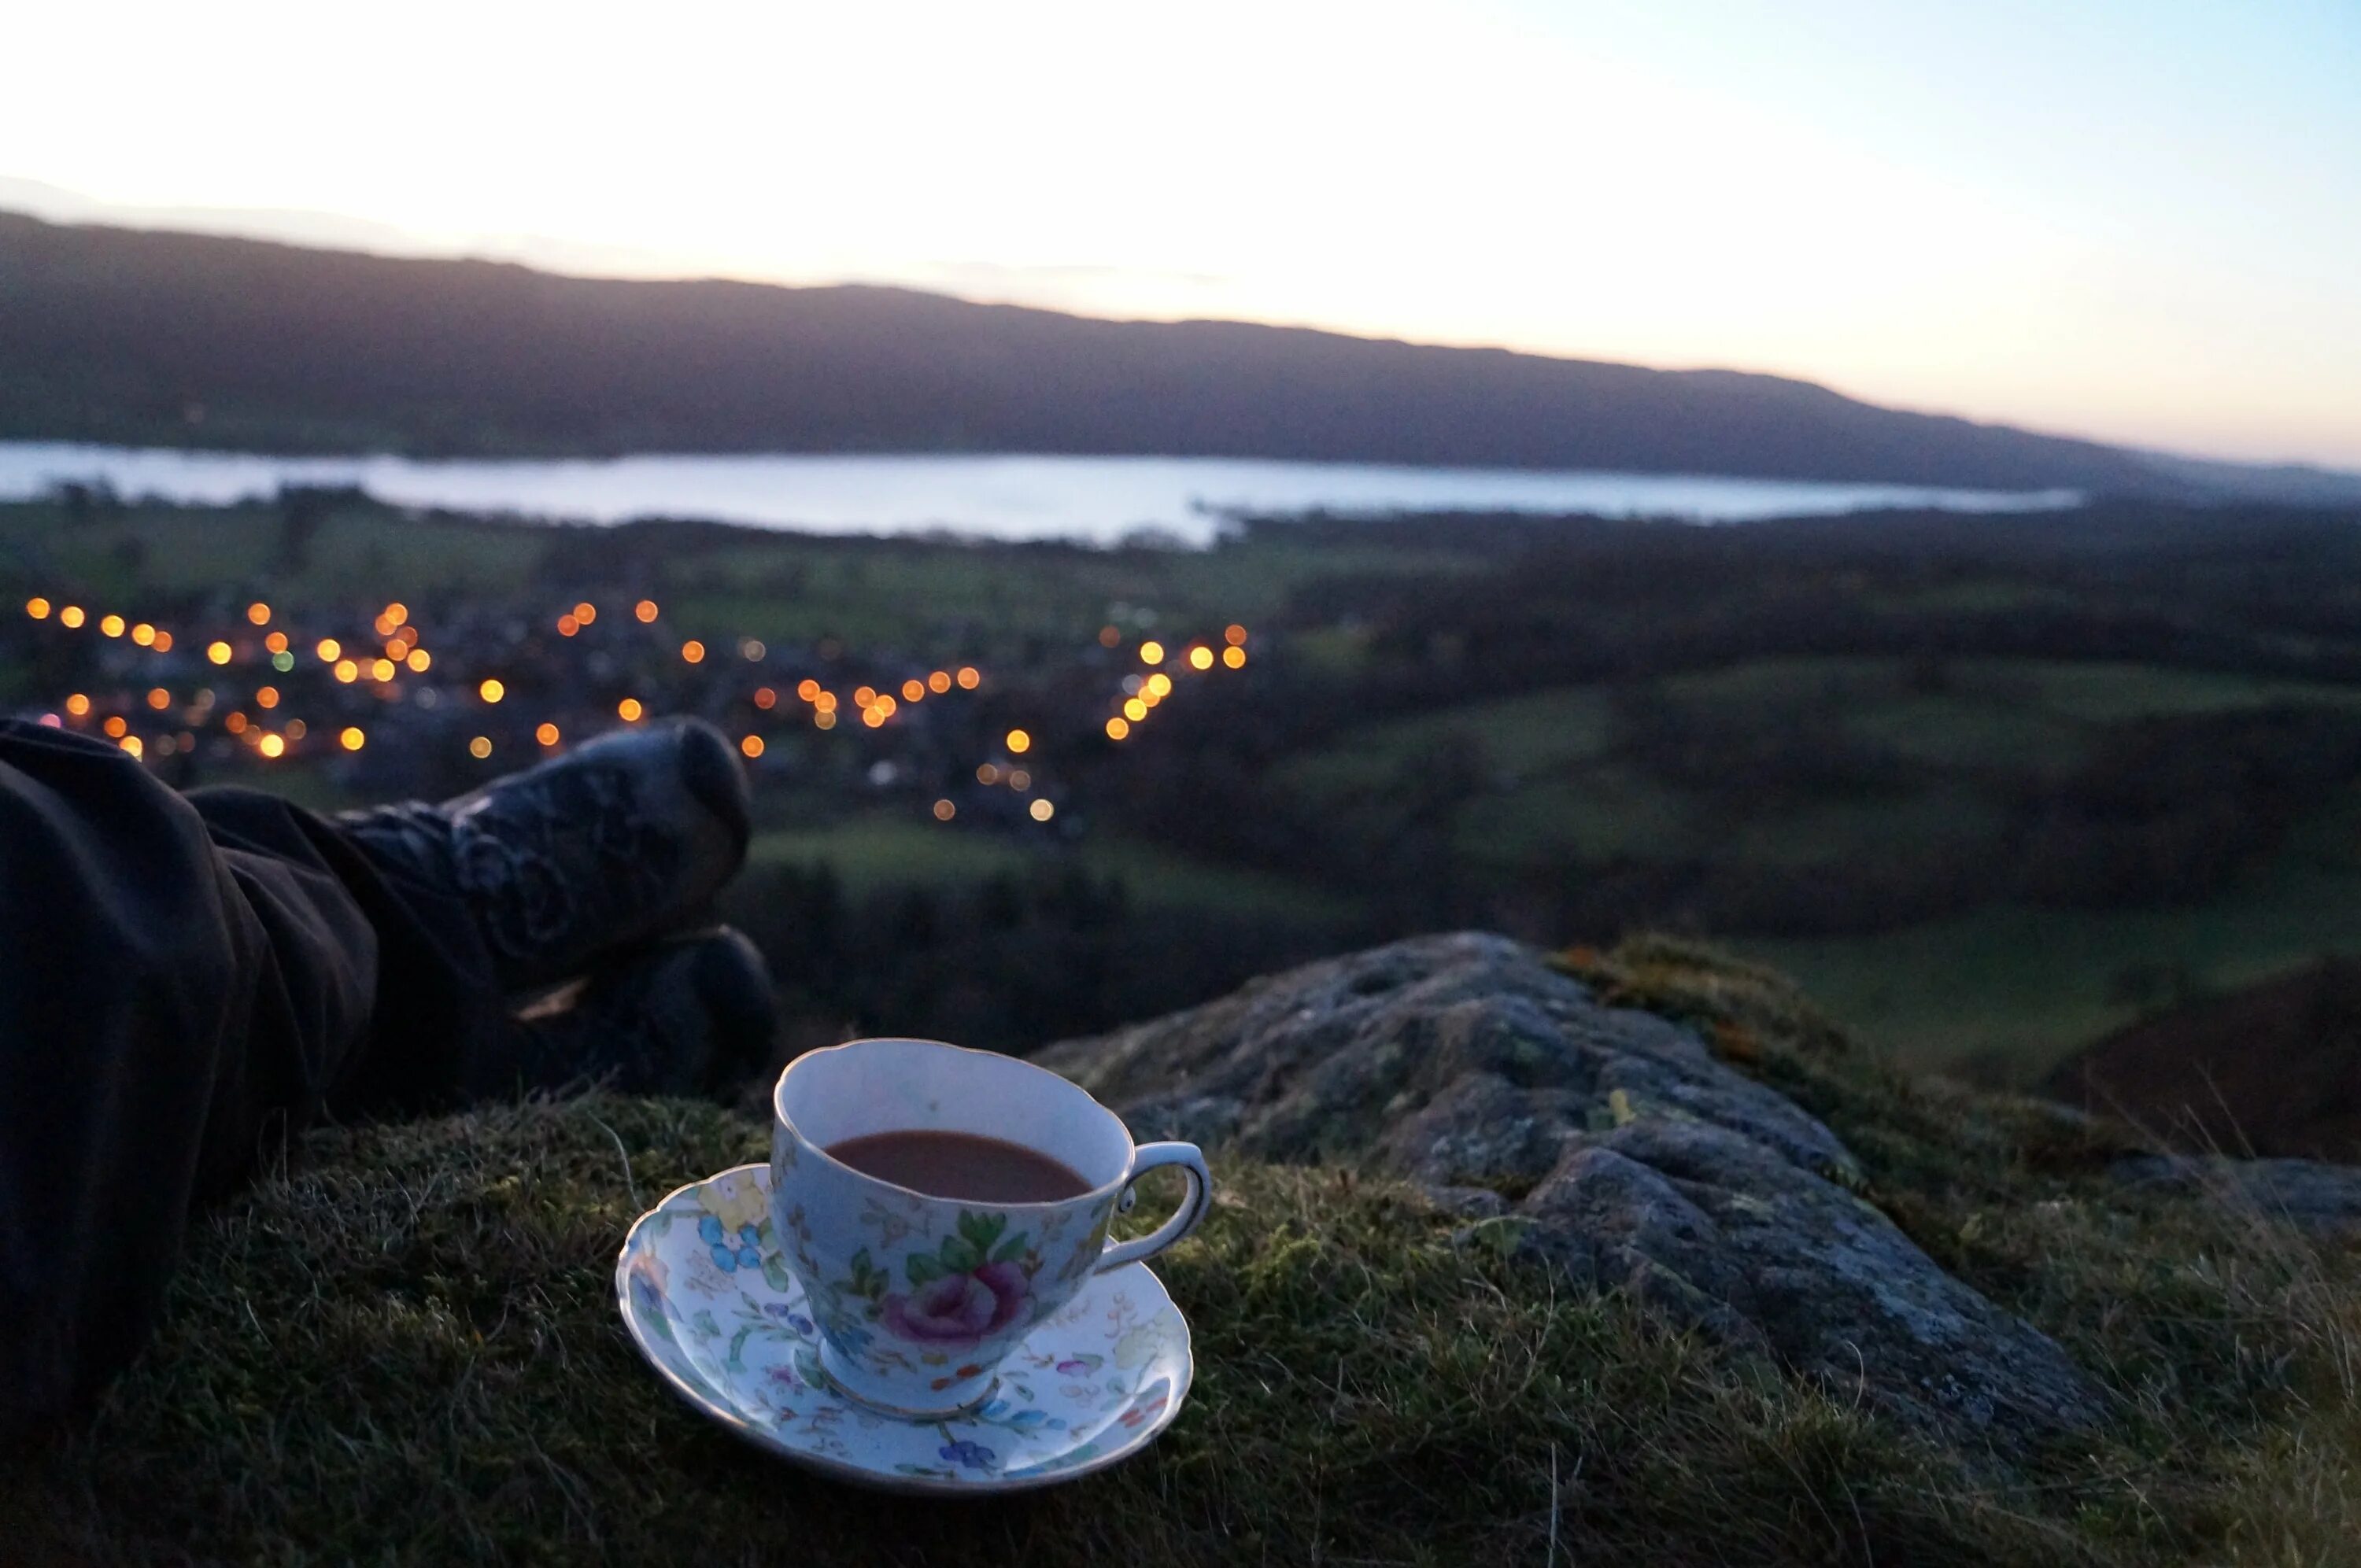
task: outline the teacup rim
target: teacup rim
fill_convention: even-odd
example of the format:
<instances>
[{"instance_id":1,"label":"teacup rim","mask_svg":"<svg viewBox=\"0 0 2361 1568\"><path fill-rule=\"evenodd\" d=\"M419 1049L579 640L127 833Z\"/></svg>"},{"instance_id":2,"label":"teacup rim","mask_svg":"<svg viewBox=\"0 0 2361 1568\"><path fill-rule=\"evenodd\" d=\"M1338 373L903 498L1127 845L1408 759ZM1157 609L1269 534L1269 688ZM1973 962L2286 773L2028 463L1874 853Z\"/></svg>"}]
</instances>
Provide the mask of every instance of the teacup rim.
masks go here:
<instances>
[{"instance_id":1,"label":"teacup rim","mask_svg":"<svg viewBox=\"0 0 2361 1568\"><path fill-rule=\"evenodd\" d=\"M1140 1146L1123 1118L1083 1086L1060 1073L1019 1057L927 1037L882 1036L863 1036L801 1052L782 1067L771 1097L774 1123L789 1129L805 1149L834 1168L891 1190L928 1202L957 1203L963 1201L906 1186L853 1168L829 1155L824 1146L797 1128L781 1102L787 1075L800 1063L810 1058L870 1044L909 1044L926 1046L1008 1063L1053 1080L1080 1094L1117 1126L1134 1157ZM1108 1181L1066 1199L991 1204L993 1211L1054 1211L1118 1191L1131 1179L1131 1158L1126 1158L1124 1169Z\"/></svg>"}]
</instances>

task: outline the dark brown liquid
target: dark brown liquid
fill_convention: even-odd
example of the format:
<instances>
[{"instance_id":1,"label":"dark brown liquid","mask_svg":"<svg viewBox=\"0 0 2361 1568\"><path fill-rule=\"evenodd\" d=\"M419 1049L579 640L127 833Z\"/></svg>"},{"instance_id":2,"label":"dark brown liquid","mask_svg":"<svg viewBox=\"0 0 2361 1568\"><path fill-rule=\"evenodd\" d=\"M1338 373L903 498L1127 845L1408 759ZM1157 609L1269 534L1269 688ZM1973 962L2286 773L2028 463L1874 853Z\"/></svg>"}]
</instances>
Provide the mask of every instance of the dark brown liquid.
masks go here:
<instances>
[{"instance_id":1,"label":"dark brown liquid","mask_svg":"<svg viewBox=\"0 0 2361 1568\"><path fill-rule=\"evenodd\" d=\"M905 1130L865 1135L828 1146L827 1154L862 1173L931 1196L968 1202L998 1204L1060 1201L1089 1191L1089 1183L1061 1162L1025 1146L985 1135L930 1130Z\"/></svg>"}]
</instances>

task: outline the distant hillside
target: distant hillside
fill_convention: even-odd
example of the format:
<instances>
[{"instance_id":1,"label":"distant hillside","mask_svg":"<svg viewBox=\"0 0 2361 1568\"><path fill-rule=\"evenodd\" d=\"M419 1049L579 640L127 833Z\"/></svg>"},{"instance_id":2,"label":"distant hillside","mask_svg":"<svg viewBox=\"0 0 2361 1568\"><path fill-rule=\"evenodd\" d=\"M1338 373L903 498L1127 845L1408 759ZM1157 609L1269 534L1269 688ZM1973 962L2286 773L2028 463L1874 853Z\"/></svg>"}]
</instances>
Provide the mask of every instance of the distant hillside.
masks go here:
<instances>
[{"instance_id":1,"label":"distant hillside","mask_svg":"<svg viewBox=\"0 0 2361 1568\"><path fill-rule=\"evenodd\" d=\"M874 287L789 288L717 281L618 281L559 278L505 264L376 257L213 236L53 225L0 214L0 438L457 455L774 450L1008 451L1216 455L1603 469L2181 495L2244 488L2228 465L2169 471L2144 455L2082 442L1876 408L1801 381L1722 371L1676 372L1229 323L1114 323Z\"/></svg>"},{"instance_id":2,"label":"distant hillside","mask_svg":"<svg viewBox=\"0 0 2361 1568\"><path fill-rule=\"evenodd\" d=\"M2183 1147L2348 1161L2361 1156L2361 960L2328 958L2296 973L2221 996L2193 1001L2137 1022L2095 1043L2059 1069L2047 1085L2052 1092L2099 1112L2124 1115Z\"/></svg>"}]
</instances>

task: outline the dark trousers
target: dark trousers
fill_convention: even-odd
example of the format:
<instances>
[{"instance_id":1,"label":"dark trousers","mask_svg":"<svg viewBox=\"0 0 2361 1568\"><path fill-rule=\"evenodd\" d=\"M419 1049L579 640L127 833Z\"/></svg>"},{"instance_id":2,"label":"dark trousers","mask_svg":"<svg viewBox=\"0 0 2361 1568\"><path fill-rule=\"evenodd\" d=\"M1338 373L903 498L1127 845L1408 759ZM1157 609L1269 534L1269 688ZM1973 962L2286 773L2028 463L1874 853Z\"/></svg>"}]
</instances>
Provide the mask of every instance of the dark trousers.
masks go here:
<instances>
[{"instance_id":1,"label":"dark trousers","mask_svg":"<svg viewBox=\"0 0 2361 1568\"><path fill-rule=\"evenodd\" d=\"M67 1411L122 1366L151 1331L193 1210L235 1190L293 1133L319 1117L416 1113L457 1102L477 1086L511 1025L473 922L451 896L368 861L330 822L269 795L231 788L175 794L132 758L100 740L0 720L0 1442Z\"/></svg>"}]
</instances>

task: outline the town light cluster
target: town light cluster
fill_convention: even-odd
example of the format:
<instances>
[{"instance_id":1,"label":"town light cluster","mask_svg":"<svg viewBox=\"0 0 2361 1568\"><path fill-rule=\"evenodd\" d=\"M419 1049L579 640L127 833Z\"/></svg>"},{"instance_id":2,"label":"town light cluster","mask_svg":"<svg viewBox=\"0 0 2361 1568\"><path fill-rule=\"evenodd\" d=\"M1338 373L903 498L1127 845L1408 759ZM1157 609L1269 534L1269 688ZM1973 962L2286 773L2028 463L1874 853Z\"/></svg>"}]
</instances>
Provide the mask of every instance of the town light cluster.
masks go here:
<instances>
[{"instance_id":1,"label":"town light cluster","mask_svg":"<svg viewBox=\"0 0 2361 1568\"><path fill-rule=\"evenodd\" d=\"M198 729L215 727L266 761L285 758L310 732L303 719L284 714L288 693L266 679L243 702L209 685L181 695L162 684L106 699L73 692L42 722L60 727L93 724L129 755L165 757L195 748ZM242 621L203 641L203 658L216 669L259 665L280 677L293 674L302 646L336 683L396 700L405 676L423 676L436 667L406 602L390 601L369 622L373 641L319 635L301 643L268 601L257 599L243 606ZM1234 622L1219 636L1173 642L1144 638L1103 732L1114 742L1131 740L1182 678L1241 670L1247 664L1247 630ZM883 688L862 684L842 696L810 676L798 681L792 695L815 730L829 731L849 717L873 731L929 701L983 686L982 670L967 663L908 674ZM89 630L159 655L173 652L175 634L151 621L36 594L23 603L27 617L71 633ZM1039 739L1025 727L1010 727L1001 736L1003 757L976 768L977 783L1027 795L1025 817L1038 824L1052 820L1058 808L1047 795L1032 795L1035 767ZM511 696L508 679L486 672L439 694L495 707ZM583 599L536 624L564 639L576 639L598 621L598 606ZM346 722L324 731L343 753L357 753L370 743L365 726ZM763 640L741 636L716 641L758 665L770 652ZM635 695L616 701L616 719L632 725L653 717L650 704ZM691 666L706 663L709 646L699 638L663 642ZM786 694L763 684L747 699L762 716L777 713ZM544 718L531 731L540 749L555 749L564 738L555 718ZM739 750L749 761L763 759L772 742L752 729L738 738ZM640 626L654 628L663 613L655 599L634 602L630 615ZM478 732L465 742L469 757L483 762L495 755L494 737ZM1120 627L1109 624L1096 635L1100 648L1117 651L1126 640ZM959 805L946 795L928 807L937 821L955 821ZM133 734L130 721L153 715L169 727L164 733ZM529 641L547 655L558 644ZM430 686L417 699L430 703L438 693Z\"/></svg>"}]
</instances>

